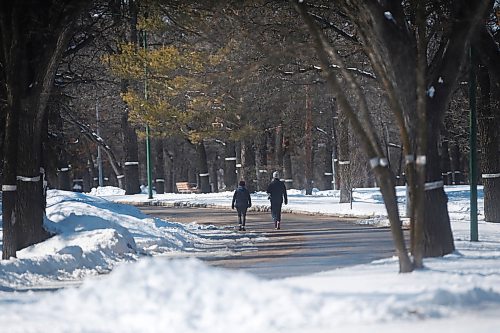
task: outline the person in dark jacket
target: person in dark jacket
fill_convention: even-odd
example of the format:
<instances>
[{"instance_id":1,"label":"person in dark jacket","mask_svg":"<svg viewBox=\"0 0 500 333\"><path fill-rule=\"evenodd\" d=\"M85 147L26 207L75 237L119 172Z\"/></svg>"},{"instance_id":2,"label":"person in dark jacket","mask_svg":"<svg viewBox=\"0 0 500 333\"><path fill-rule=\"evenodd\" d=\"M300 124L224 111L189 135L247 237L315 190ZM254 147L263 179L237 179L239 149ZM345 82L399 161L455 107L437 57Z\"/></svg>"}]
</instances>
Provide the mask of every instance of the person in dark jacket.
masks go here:
<instances>
[{"instance_id":1,"label":"person in dark jacket","mask_svg":"<svg viewBox=\"0 0 500 333\"><path fill-rule=\"evenodd\" d=\"M288 202L287 195L285 184L279 179L279 174L276 170L273 174L273 179L267 188L267 192L271 203L271 212L273 221L275 225L275 229L280 229L281 217L281 212L283 201L287 206Z\"/></svg>"},{"instance_id":2,"label":"person in dark jacket","mask_svg":"<svg viewBox=\"0 0 500 333\"><path fill-rule=\"evenodd\" d=\"M245 231L246 217L247 209L251 207L251 199L250 194L248 190L245 185L245 181L241 180L238 187L234 193L232 203L232 209L236 208L238 213L239 229L241 231Z\"/></svg>"}]
</instances>

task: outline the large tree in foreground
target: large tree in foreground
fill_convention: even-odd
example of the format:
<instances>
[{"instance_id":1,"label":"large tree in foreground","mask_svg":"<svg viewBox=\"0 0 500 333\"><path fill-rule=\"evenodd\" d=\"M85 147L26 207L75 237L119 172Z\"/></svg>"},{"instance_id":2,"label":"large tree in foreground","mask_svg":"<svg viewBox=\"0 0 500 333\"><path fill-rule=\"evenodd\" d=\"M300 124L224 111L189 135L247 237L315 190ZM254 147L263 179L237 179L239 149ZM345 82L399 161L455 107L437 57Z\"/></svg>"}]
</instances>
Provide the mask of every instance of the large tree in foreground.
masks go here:
<instances>
[{"instance_id":1,"label":"large tree in foreground","mask_svg":"<svg viewBox=\"0 0 500 333\"><path fill-rule=\"evenodd\" d=\"M500 102L500 48L497 43L500 38L500 15L495 19L493 11L489 11L488 16L485 20L486 24L482 25L475 37L473 41L473 58L471 62L472 72L477 74L478 92L478 129L480 141L481 153L480 165L482 174L482 181L484 188L484 221L500 223L500 205L498 205L500 198L500 160L498 154L499 135L498 133ZM498 4L496 10L500 14L500 4Z\"/></svg>"},{"instance_id":2,"label":"large tree in foreground","mask_svg":"<svg viewBox=\"0 0 500 333\"><path fill-rule=\"evenodd\" d=\"M2 88L6 96L6 111L3 191L3 259L15 256L17 250L38 242L46 238L47 234L43 227L43 218L45 207L43 188L44 175L42 165L42 142L45 135L46 108L61 55L67 47L74 22L87 2L75 0L67 0L36 2L35 1L2 1L0 5L0 59Z\"/></svg>"},{"instance_id":3,"label":"large tree in foreground","mask_svg":"<svg viewBox=\"0 0 500 333\"><path fill-rule=\"evenodd\" d=\"M462 66L471 37L479 25L487 6L481 2L459 1L381 1L369 0L337 1L336 8L354 24L373 68L387 95L389 104L399 127L405 152L412 207L411 211L412 235L411 251L415 259L410 263L400 226L400 219L395 198L394 178L387 166L386 158L373 127L364 96L358 82L346 69L335 47L313 22L311 12L318 6L310 7L302 1L294 4L304 19L314 38L316 49L325 71L325 76L336 94L338 103L346 113L356 134L363 140L363 147L369 158L385 201L400 262L400 272L406 272L422 265L422 256L438 256L453 252L454 246L447 206L447 200L442 183L438 149L439 133L443 118ZM337 66L357 100L356 105L347 98L334 71Z\"/></svg>"}]
</instances>

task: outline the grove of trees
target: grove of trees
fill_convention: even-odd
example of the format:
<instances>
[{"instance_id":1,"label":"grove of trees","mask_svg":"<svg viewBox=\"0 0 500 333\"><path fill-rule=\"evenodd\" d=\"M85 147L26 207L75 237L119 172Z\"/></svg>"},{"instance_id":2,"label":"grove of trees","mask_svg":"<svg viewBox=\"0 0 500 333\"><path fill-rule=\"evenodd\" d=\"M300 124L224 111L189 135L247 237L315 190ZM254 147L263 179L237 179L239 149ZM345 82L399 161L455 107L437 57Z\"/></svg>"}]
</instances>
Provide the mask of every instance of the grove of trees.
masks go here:
<instances>
[{"instance_id":1,"label":"grove of trees","mask_svg":"<svg viewBox=\"0 0 500 333\"><path fill-rule=\"evenodd\" d=\"M150 138L153 185L157 193L176 192L175 182L194 182L202 193L233 189L239 179L245 179L252 191L264 190L273 170L280 170L287 187L303 189L310 195L314 189L339 189L341 202L350 202L352 187L380 187L388 214L402 273L423 267L423 257L450 254L454 249L444 185L463 184L468 181L469 96L472 90L477 95L481 181L484 186L485 220L500 223L500 169L498 155L498 116L500 100L500 10L496 1L364 1L264 1L96 0L90 1L56 0L44 2L17 1L0 3L0 138L3 234L3 259L15 257L16 251L50 237L43 227L46 188L89 191L100 184L122 187L128 195L138 193L147 182L146 139ZM411 242L405 245L395 189L396 185L407 185Z\"/></svg>"}]
</instances>

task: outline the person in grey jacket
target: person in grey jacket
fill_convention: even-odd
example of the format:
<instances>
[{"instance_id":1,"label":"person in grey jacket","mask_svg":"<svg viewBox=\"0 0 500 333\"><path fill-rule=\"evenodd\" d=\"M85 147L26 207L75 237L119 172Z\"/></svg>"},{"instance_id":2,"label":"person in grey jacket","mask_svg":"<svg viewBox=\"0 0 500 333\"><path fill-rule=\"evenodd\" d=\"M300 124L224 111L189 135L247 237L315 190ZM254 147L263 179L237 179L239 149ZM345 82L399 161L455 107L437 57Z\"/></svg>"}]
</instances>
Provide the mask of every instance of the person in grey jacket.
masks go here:
<instances>
[{"instance_id":1,"label":"person in grey jacket","mask_svg":"<svg viewBox=\"0 0 500 333\"><path fill-rule=\"evenodd\" d=\"M280 229L281 219L281 212L283 201L287 206L288 202L287 195L285 184L279 179L279 174L276 170L273 174L273 179L268 186L267 191L269 199L271 203L271 212L273 221L275 225L275 229Z\"/></svg>"},{"instance_id":2,"label":"person in grey jacket","mask_svg":"<svg viewBox=\"0 0 500 333\"><path fill-rule=\"evenodd\" d=\"M247 209L251 207L251 199L250 194L248 190L245 185L245 181L241 180L238 187L234 193L232 203L232 209L236 208L238 213L239 229L241 231L245 231L246 217Z\"/></svg>"}]
</instances>

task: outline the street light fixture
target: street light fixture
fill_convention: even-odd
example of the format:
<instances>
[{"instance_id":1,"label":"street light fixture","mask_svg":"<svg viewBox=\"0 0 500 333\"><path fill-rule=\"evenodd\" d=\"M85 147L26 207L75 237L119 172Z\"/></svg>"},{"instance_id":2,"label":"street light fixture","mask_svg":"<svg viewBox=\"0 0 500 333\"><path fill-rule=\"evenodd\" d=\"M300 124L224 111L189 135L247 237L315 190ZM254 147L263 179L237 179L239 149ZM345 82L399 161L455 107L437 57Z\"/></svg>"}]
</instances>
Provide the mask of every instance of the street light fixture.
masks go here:
<instances>
[{"instance_id":1,"label":"street light fixture","mask_svg":"<svg viewBox=\"0 0 500 333\"><path fill-rule=\"evenodd\" d=\"M150 134L150 130L149 125L150 124L146 123L146 143L147 173L148 195L148 199L153 199L152 186L152 170L151 155ZM146 102L148 98L147 83L147 61L146 57L147 47L147 35L146 30L143 30L143 47L145 52L144 75L145 73L144 80L144 96Z\"/></svg>"},{"instance_id":2,"label":"street light fixture","mask_svg":"<svg viewBox=\"0 0 500 333\"><path fill-rule=\"evenodd\" d=\"M470 134L470 156L469 161L470 165L469 168L470 198L470 241L478 241L478 219L477 196L477 127L476 104L476 92L475 53L472 45L469 49L470 68L469 87L469 100L470 112L469 116Z\"/></svg>"}]
</instances>

